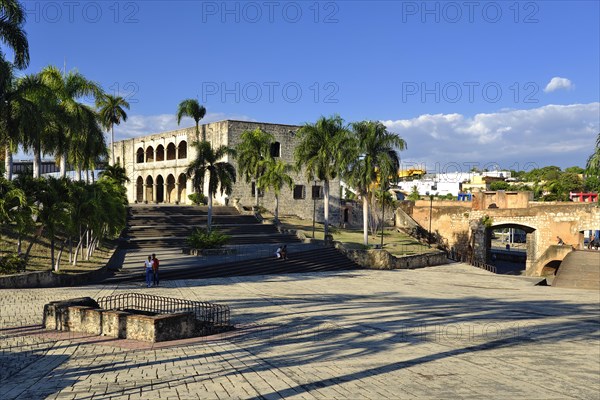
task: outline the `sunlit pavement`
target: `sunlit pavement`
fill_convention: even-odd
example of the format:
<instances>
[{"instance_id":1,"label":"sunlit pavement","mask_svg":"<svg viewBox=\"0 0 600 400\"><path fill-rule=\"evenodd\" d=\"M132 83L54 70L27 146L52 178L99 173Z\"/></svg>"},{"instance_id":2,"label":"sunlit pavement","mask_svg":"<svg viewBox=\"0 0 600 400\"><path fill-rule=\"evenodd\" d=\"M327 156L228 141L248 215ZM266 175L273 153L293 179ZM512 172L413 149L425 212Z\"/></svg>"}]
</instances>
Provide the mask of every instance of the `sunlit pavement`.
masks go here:
<instances>
[{"instance_id":1,"label":"sunlit pavement","mask_svg":"<svg viewBox=\"0 0 600 400\"><path fill-rule=\"evenodd\" d=\"M600 386L600 292L535 286L525 278L495 275L460 264L409 271L359 271L339 273L302 274L161 282L162 287L146 289L142 284L0 291L0 399L108 399L147 399L304 398L315 399L350 398L447 398L599 399ZM43 305L49 301L86 296L97 297L131 291L230 304L233 321L240 328L230 334L157 345L72 334L58 334L40 330Z\"/></svg>"}]
</instances>

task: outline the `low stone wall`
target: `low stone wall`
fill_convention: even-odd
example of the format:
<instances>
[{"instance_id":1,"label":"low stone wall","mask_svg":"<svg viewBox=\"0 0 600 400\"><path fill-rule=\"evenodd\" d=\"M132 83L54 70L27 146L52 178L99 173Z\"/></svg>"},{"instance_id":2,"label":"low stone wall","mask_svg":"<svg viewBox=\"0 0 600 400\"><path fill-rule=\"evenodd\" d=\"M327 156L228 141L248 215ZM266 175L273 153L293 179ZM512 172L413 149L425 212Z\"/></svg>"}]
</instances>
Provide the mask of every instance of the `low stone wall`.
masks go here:
<instances>
[{"instance_id":1,"label":"low stone wall","mask_svg":"<svg viewBox=\"0 0 600 400\"><path fill-rule=\"evenodd\" d=\"M384 250L361 250L347 249L342 243L334 242L335 247L348 257L359 265L364 268L385 270L398 269L414 269L440 265L448 264L448 260L445 252L439 251L409 256L397 257Z\"/></svg>"},{"instance_id":2,"label":"low stone wall","mask_svg":"<svg viewBox=\"0 0 600 400\"><path fill-rule=\"evenodd\" d=\"M194 314L185 312L177 313L152 315L148 313L137 313L113 310L105 310L97 307L97 303L91 297L66 301L48 303L44 308L44 329L74 332L150 342L157 342L181 339L197 336L204 334L201 324L195 319Z\"/></svg>"},{"instance_id":3,"label":"low stone wall","mask_svg":"<svg viewBox=\"0 0 600 400\"><path fill-rule=\"evenodd\" d=\"M110 274L109 269L116 257L117 249L115 247L107 263L104 267L98 269L90 272L74 274L70 274L56 273L53 271L27 272L13 275L0 276L0 289L37 288L63 287L78 286L93 281L102 279Z\"/></svg>"}]
</instances>

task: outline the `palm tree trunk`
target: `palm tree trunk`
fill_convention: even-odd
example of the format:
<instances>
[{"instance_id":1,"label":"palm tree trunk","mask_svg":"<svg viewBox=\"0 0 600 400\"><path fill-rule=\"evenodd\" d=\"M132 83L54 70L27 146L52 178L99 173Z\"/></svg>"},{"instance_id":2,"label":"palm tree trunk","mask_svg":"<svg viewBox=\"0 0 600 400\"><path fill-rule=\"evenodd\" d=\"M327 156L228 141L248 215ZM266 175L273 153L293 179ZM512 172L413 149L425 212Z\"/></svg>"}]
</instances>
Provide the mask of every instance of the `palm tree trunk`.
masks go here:
<instances>
[{"instance_id":1,"label":"palm tree trunk","mask_svg":"<svg viewBox=\"0 0 600 400\"><path fill-rule=\"evenodd\" d=\"M54 267L55 272L59 272L61 259L63 253L64 247L66 243L66 239L62 244L58 252L56 263Z\"/></svg>"},{"instance_id":2,"label":"palm tree trunk","mask_svg":"<svg viewBox=\"0 0 600 400\"><path fill-rule=\"evenodd\" d=\"M59 169L60 167L60 178L65 178L66 176L66 171L67 167L66 160L66 155L64 154L60 156Z\"/></svg>"},{"instance_id":3,"label":"palm tree trunk","mask_svg":"<svg viewBox=\"0 0 600 400\"><path fill-rule=\"evenodd\" d=\"M34 233L33 237L30 242L26 251L25 256L27 259L33 246L37 241L42 234L43 234L44 228L42 225L37 233Z\"/></svg>"},{"instance_id":4,"label":"palm tree trunk","mask_svg":"<svg viewBox=\"0 0 600 400\"><path fill-rule=\"evenodd\" d=\"M51 234L50 243L51 262L51 266L54 267L55 263L55 241L54 234Z\"/></svg>"},{"instance_id":5,"label":"palm tree trunk","mask_svg":"<svg viewBox=\"0 0 600 400\"><path fill-rule=\"evenodd\" d=\"M76 247L72 263L73 266L77 265L77 261L79 256L80 249L83 249L84 239L85 235L87 234L87 230L82 232L82 228L80 226L80 232L79 241Z\"/></svg>"},{"instance_id":6,"label":"palm tree trunk","mask_svg":"<svg viewBox=\"0 0 600 400\"><path fill-rule=\"evenodd\" d=\"M34 178L38 178L40 177L41 159L41 151L39 145L40 144L36 144L34 149L33 170L33 176Z\"/></svg>"},{"instance_id":7,"label":"palm tree trunk","mask_svg":"<svg viewBox=\"0 0 600 400\"><path fill-rule=\"evenodd\" d=\"M324 238L326 241L326 239L328 235L329 217L329 180L325 179L323 182L324 205Z\"/></svg>"},{"instance_id":8,"label":"palm tree trunk","mask_svg":"<svg viewBox=\"0 0 600 400\"><path fill-rule=\"evenodd\" d=\"M111 161L112 161L111 165L115 165L114 145L114 127L112 123L111 125Z\"/></svg>"},{"instance_id":9,"label":"palm tree trunk","mask_svg":"<svg viewBox=\"0 0 600 400\"><path fill-rule=\"evenodd\" d=\"M275 198L275 203L276 201L275 208L275 220L277 223L278 219L278 215L279 201L279 197L276 193Z\"/></svg>"},{"instance_id":10,"label":"palm tree trunk","mask_svg":"<svg viewBox=\"0 0 600 400\"><path fill-rule=\"evenodd\" d=\"M254 185L255 189L255 206L258 211L259 203L259 192L258 181L258 177L255 177L254 181L255 183Z\"/></svg>"},{"instance_id":11,"label":"palm tree trunk","mask_svg":"<svg viewBox=\"0 0 600 400\"><path fill-rule=\"evenodd\" d=\"M7 143L5 146L5 176L8 181L12 180L12 175L13 157L12 152L10 148L10 144Z\"/></svg>"},{"instance_id":12,"label":"palm tree trunk","mask_svg":"<svg viewBox=\"0 0 600 400\"><path fill-rule=\"evenodd\" d=\"M363 237L364 245L368 245L368 219L369 221L368 198L367 193L362 194L363 200Z\"/></svg>"},{"instance_id":13,"label":"palm tree trunk","mask_svg":"<svg viewBox=\"0 0 600 400\"><path fill-rule=\"evenodd\" d=\"M208 207L207 226L207 231L209 232L211 231L212 219L212 207L213 203L212 198L212 193L209 192L208 195Z\"/></svg>"}]
</instances>

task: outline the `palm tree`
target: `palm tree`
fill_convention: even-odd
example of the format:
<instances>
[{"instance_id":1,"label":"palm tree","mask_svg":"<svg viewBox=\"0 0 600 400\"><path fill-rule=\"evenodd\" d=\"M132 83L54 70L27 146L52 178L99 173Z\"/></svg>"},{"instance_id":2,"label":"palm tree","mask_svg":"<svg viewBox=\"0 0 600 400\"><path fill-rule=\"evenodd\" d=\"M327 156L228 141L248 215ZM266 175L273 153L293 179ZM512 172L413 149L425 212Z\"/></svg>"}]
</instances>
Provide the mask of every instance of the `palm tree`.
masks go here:
<instances>
[{"instance_id":1,"label":"palm tree","mask_svg":"<svg viewBox=\"0 0 600 400\"><path fill-rule=\"evenodd\" d=\"M295 150L296 166L300 169L303 165L306 169L306 177L309 182L316 178L323 182L324 209L324 233L326 238L328 234L330 191L330 181L337 178L356 152L356 142L352 140L350 132L346 127L342 118L338 114L328 118L322 116L313 124L306 123L298 132L299 144Z\"/></svg>"},{"instance_id":2,"label":"palm tree","mask_svg":"<svg viewBox=\"0 0 600 400\"><path fill-rule=\"evenodd\" d=\"M29 135L38 131L40 126L40 117L39 108L32 99L32 94L39 89L42 85L35 77L29 76L16 80L9 69L9 76L0 77L0 81L4 81L4 90L0 95L0 144L4 146L5 154L5 175L8 180L12 180L12 154L16 149L19 143L23 143L27 144Z\"/></svg>"},{"instance_id":3,"label":"palm tree","mask_svg":"<svg viewBox=\"0 0 600 400\"><path fill-rule=\"evenodd\" d=\"M16 68L23 69L29 65L29 50L28 41L23 26L25 24L26 14L22 5L16 0L0 0L0 41L8 46L14 52L14 59L13 63ZM4 54L0 47L0 61L6 60Z\"/></svg>"},{"instance_id":4,"label":"palm tree","mask_svg":"<svg viewBox=\"0 0 600 400\"><path fill-rule=\"evenodd\" d=\"M5 58L5 54L1 46L0 49L0 146L4 146L8 157L5 159L12 169L12 150L16 147L16 143L8 136L15 133L10 131L6 120L10 114L7 110L7 92L14 84L13 68L24 69L29 65L29 47L27 38L23 26L25 23L26 15L23 6L16 0L0 0L0 43L4 43L14 54L12 63ZM7 177L12 175L12 170L7 169L5 173Z\"/></svg>"},{"instance_id":5,"label":"palm tree","mask_svg":"<svg viewBox=\"0 0 600 400\"><path fill-rule=\"evenodd\" d=\"M212 199L220 188L220 195L224 194L231 195L233 185L236 181L236 174L234 166L226 161L218 161L226 156L230 156L235 157L236 153L235 150L223 145L214 150L209 142L203 141L201 142L194 142L193 145L196 149L197 156L190 164L185 173L192 181L196 192L199 192L203 184L205 175L208 175L208 206L207 231L210 232L212 221Z\"/></svg>"},{"instance_id":6,"label":"palm tree","mask_svg":"<svg viewBox=\"0 0 600 400\"><path fill-rule=\"evenodd\" d=\"M386 127L381 122L373 121L362 121L351 125L357 140L359 155L347 168L347 179L350 185L357 189L363 200L363 232L364 244L368 246L368 230L369 202L372 195L372 187L377 181L379 172L382 185L386 177L390 176L395 166L399 164L399 159L396 151L406 149L406 144L404 140L395 134L388 132Z\"/></svg>"},{"instance_id":7,"label":"palm tree","mask_svg":"<svg viewBox=\"0 0 600 400\"><path fill-rule=\"evenodd\" d=\"M102 97L103 92L100 86L76 71L70 71L64 74L57 68L53 66L48 66L41 71L42 80L55 94L59 106L63 114L57 136L49 140L56 155L60 160L60 176L65 178L67 160L74 163L80 169L84 166L86 154L85 145L88 141L85 136L91 133L96 137L99 131L103 137L99 124L98 117L94 110L78 101L82 96L92 96L96 98ZM99 142L98 138L94 138L93 142Z\"/></svg>"},{"instance_id":8,"label":"palm tree","mask_svg":"<svg viewBox=\"0 0 600 400\"><path fill-rule=\"evenodd\" d=\"M68 225L74 222L70 219L71 210L71 206L66 195L68 191L68 181L64 179L49 178L47 179L40 179L36 180L37 188L35 199L39 205L38 220L41 224L42 228L48 236L50 242L51 266L55 267L55 245L57 237L62 236L67 229Z\"/></svg>"},{"instance_id":9,"label":"palm tree","mask_svg":"<svg viewBox=\"0 0 600 400\"><path fill-rule=\"evenodd\" d=\"M246 183L254 180L255 184L254 191L256 201L255 206L258 207L259 203L259 189L258 181L264 172L261 162L270 158L270 147L274 140L274 136L258 128L252 131L244 131L240 136L240 142L236 148L238 156L237 160L238 166L238 173L245 178Z\"/></svg>"},{"instance_id":10,"label":"palm tree","mask_svg":"<svg viewBox=\"0 0 600 400\"><path fill-rule=\"evenodd\" d=\"M125 168L118 165L110 165L105 168L106 169L102 172L101 179L105 179L110 180L116 183L117 185L124 186L125 183L130 182L130 180L127 176Z\"/></svg>"},{"instance_id":11,"label":"palm tree","mask_svg":"<svg viewBox=\"0 0 600 400\"><path fill-rule=\"evenodd\" d=\"M179 126L182 118L186 116L194 119L195 123L196 141L199 141L199 121L205 116L206 112L205 107L199 104L198 100L194 99L186 99L179 103L177 113L177 122ZM202 141L206 141L206 135L203 129L202 137Z\"/></svg>"},{"instance_id":12,"label":"palm tree","mask_svg":"<svg viewBox=\"0 0 600 400\"><path fill-rule=\"evenodd\" d=\"M123 97L106 94L97 99L96 105L99 109L100 122L105 128L111 132L111 143L110 148L111 160L111 164L115 165L114 144L114 124L119 125L123 121L127 121L127 113L123 110L131 108L129 104Z\"/></svg>"},{"instance_id":13,"label":"palm tree","mask_svg":"<svg viewBox=\"0 0 600 400\"><path fill-rule=\"evenodd\" d=\"M278 221L279 196L283 187L288 186L291 190L293 186L293 180L288 173L292 170L291 166L279 160L275 160L270 158L261 162L264 169L264 174L257 180L257 186L266 190L273 189L275 197L275 211L274 213L275 221Z\"/></svg>"},{"instance_id":14,"label":"palm tree","mask_svg":"<svg viewBox=\"0 0 600 400\"><path fill-rule=\"evenodd\" d=\"M59 123L62 111L57 105L56 99L51 89L43 83L40 74L28 76L20 80L21 85L28 88L26 92L26 97L32 106L24 117L30 120L30 127L21 138L21 143L25 151L33 150L33 178L40 178L40 172L42 153L49 153L53 150L49 147L51 137L59 134Z\"/></svg>"},{"instance_id":15,"label":"palm tree","mask_svg":"<svg viewBox=\"0 0 600 400\"><path fill-rule=\"evenodd\" d=\"M594 153L590 155L587 161L586 168L586 175L600 175L600 132L596 139L596 145Z\"/></svg>"}]
</instances>

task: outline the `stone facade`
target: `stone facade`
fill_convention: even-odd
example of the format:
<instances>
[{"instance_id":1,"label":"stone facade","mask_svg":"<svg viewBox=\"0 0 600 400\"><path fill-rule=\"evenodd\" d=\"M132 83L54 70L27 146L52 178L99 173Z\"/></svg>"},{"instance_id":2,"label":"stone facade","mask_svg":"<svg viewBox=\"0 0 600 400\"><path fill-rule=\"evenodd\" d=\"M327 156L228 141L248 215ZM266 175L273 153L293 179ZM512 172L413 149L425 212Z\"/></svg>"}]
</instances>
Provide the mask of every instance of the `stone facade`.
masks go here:
<instances>
[{"instance_id":1,"label":"stone facade","mask_svg":"<svg viewBox=\"0 0 600 400\"><path fill-rule=\"evenodd\" d=\"M130 181L127 185L127 194L130 203L189 204L188 195L194 191L191 182L185 175L185 170L196 155L192 142L197 140L194 127L164 132L121 141L115 143L115 160L124 166ZM239 144L242 132L259 128L273 135L276 141L271 151L283 161L290 164L294 163L294 150L298 142L296 135L299 126L241 121L227 120L201 125L200 130L206 134L206 139L215 147L225 145L234 148ZM290 173L294 182L294 188L283 188L279 197L279 210L281 214L295 215L307 219L312 219L314 206L317 221L323 221L323 198L312 199L314 182L306 182L305 171ZM255 205L252 182L247 182L238 176L229 200L230 204L248 207ZM334 223L338 222L340 205L339 201L340 185L338 179L330 182L330 222ZM266 191L260 199L260 205L274 212L275 198L272 192ZM225 204L226 198L217 193L214 204ZM317 181L315 193L322 193L322 182ZM236 160L228 158L231 163L238 169Z\"/></svg>"},{"instance_id":2,"label":"stone facade","mask_svg":"<svg viewBox=\"0 0 600 400\"><path fill-rule=\"evenodd\" d=\"M547 249L557 243L557 236L561 237L570 248L583 248L583 231L600 228L600 209L595 204L566 202L537 202L529 201L530 196L527 192L513 197L504 193L480 192L475 195L473 202L437 201L419 200L411 207L403 207L404 211L427 231L431 225L431 230L446 249L454 248L459 252L465 254L472 252L475 259L486 261L490 255L488 251L491 239L490 231L480 222L486 217L491 219L491 229L506 227L520 228L526 232L527 253L526 270L527 275L539 276L546 265L553 260L548 258ZM404 221L397 216L397 222L400 227Z\"/></svg>"}]
</instances>

